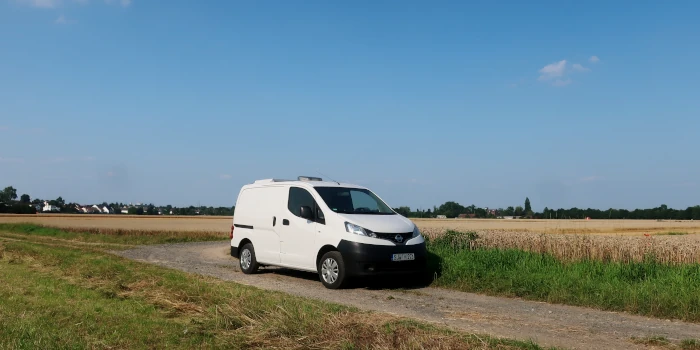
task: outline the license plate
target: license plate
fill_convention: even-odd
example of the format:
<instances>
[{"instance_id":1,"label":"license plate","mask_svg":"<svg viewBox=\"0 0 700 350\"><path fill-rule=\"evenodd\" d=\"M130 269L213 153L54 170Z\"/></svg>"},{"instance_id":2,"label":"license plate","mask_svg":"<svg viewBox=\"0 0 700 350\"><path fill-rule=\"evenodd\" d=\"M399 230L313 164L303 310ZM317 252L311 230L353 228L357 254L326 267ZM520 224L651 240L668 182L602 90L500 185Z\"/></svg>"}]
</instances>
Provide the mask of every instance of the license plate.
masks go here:
<instances>
[{"instance_id":1,"label":"license plate","mask_svg":"<svg viewBox=\"0 0 700 350\"><path fill-rule=\"evenodd\" d=\"M414 253L405 253L401 254L393 254L392 257L392 261L402 261L415 260L415 258Z\"/></svg>"}]
</instances>

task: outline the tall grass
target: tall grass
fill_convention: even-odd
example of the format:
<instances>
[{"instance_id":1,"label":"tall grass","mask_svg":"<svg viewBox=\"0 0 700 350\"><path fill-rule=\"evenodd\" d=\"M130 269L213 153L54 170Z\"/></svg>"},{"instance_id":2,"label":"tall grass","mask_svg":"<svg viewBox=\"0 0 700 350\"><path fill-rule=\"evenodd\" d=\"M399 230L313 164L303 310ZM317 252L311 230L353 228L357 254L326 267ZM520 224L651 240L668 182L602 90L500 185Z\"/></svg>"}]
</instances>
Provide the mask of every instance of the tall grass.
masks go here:
<instances>
[{"instance_id":1,"label":"tall grass","mask_svg":"<svg viewBox=\"0 0 700 350\"><path fill-rule=\"evenodd\" d=\"M639 261L604 261L583 256L581 260L563 260L545 251L526 251L510 248L488 248L479 243L479 237L475 234L450 231L440 237L428 241L428 248L439 260L440 275L434 285L460 290L573 305L593 307L606 310L621 311L657 317L672 318L700 323L700 264L672 265L658 261L652 254Z\"/></svg>"},{"instance_id":2,"label":"tall grass","mask_svg":"<svg viewBox=\"0 0 700 350\"><path fill-rule=\"evenodd\" d=\"M470 248L481 248L514 249L543 254L549 254L565 261L578 261L591 260L625 262L641 262L652 256L656 261L667 264L681 264L700 263L700 237L670 233L659 235L637 236L604 236L549 234L522 232L492 231L476 231L477 237L466 242ZM421 232L428 238L439 239L456 231L446 231L425 231ZM452 241L465 238L452 236L445 238Z\"/></svg>"}]
</instances>

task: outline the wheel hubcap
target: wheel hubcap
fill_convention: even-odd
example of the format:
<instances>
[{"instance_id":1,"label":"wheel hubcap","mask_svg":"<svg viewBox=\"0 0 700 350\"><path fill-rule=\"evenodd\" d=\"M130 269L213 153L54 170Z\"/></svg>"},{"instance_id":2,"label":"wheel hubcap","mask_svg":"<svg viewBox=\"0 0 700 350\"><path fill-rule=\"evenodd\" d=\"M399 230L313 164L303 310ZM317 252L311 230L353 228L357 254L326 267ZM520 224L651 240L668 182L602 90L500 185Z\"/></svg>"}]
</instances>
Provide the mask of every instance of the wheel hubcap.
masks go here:
<instances>
[{"instance_id":1,"label":"wheel hubcap","mask_svg":"<svg viewBox=\"0 0 700 350\"><path fill-rule=\"evenodd\" d=\"M339 268L337 263L333 258L329 258L324 261L322 265L321 272L323 280L327 283L332 284L338 279L339 272Z\"/></svg>"},{"instance_id":2,"label":"wheel hubcap","mask_svg":"<svg viewBox=\"0 0 700 350\"><path fill-rule=\"evenodd\" d=\"M252 255L250 251L246 249L242 252L240 261L241 265L242 268L246 270L250 267L252 259Z\"/></svg>"}]
</instances>

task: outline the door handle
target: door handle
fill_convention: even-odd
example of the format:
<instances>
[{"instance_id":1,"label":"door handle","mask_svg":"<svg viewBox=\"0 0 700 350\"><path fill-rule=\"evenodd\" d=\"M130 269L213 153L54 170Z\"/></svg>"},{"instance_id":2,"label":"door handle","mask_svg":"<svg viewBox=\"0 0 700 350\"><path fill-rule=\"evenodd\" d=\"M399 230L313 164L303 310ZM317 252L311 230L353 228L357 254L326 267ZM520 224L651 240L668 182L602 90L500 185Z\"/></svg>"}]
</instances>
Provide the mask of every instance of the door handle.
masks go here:
<instances>
[{"instance_id":1,"label":"door handle","mask_svg":"<svg viewBox=\"0 0 700 350\"><path fill-rule=\"evenodd\" d=\"M273 216L273 228L276 224L276 218L277 217Z\"/></svg>"},{"instance_id":2,"label":"door handle","mask_svg":"<svg viewBox=\"0 0 700 350\"><path fill-rule=\"evenodd\" d=\"M283 225L289 226L287 225L289 225L289 221L287 219L283 219Z\"/></svg>"}]
</instances>

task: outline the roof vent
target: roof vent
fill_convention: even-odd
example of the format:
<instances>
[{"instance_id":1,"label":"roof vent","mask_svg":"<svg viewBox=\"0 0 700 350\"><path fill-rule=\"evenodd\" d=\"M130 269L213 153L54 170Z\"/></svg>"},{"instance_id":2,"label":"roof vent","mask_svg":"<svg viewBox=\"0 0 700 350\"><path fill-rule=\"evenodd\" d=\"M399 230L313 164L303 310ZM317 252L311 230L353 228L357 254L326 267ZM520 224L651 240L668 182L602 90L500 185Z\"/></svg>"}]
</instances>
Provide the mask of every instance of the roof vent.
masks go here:
<instances>
[{"instance_id":1,"label":"roof vent","mask_svg":"<svg viewBox=\"0 0 700 350\"><path fill-rule=\"evenodd\" d=\"M303 176L299 176L298 179L300 181L323 181L322 178L317 177Z\"/></svg>"}]
</instances>

